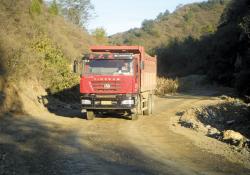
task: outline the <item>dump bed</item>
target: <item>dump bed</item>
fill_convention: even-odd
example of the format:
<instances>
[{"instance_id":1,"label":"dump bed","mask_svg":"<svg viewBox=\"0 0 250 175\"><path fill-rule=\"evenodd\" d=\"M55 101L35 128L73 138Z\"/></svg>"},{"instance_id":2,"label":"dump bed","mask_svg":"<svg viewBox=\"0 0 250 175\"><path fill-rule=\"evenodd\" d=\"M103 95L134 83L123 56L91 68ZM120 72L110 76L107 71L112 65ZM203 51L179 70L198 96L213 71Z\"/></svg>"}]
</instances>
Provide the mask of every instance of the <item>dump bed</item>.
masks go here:
<instances>
[{"instance_id":1,"label":"dump bed","mask_svg":"<svg viewBox=\"0 0 250 175\"><path fill-rule=\"evenodd\" d=\"M141 64L141 89L140 87L141 92L150 91L155 90L156 88L156 78L157 66L156 57L152 57L144 53L144 55L142 55Z\"/></svg>"}]
</instances>

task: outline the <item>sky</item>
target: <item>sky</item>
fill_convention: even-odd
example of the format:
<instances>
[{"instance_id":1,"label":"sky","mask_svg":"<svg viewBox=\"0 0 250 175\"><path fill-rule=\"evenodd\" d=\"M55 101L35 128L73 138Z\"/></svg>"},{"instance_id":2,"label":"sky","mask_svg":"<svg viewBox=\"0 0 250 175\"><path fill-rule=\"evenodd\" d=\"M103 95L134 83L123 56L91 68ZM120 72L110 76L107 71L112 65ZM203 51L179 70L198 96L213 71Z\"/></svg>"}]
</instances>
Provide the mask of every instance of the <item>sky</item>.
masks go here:
<instances>
[{"instance_id":1,"label":"sky","mask_svg":"<svg viewBox=\"0 0 250 175\"><path fill-rule=\"evenodd\" d=\"M139 27L144 19L152 19L156 18L159 13L168 10L171 12L173 12L179 4L185 4L204 1L205 0L172 0L166 1L168 0L91 0L91 1L95 8L94 12L95 12L94 16L89 22L87 27L90 32L94 30L95 28L99 27L103 27L106 31L108 35L111 35L117 33L126 31L132 28Z\"/></svg>"}]
</instances>

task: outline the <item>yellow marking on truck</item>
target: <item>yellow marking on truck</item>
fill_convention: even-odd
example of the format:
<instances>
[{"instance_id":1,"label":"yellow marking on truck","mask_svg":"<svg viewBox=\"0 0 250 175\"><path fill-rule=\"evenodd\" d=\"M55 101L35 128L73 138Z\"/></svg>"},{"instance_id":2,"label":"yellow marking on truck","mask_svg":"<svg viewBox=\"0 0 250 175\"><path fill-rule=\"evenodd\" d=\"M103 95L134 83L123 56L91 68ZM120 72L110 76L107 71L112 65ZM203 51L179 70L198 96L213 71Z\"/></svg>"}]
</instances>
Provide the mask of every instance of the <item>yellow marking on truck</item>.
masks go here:
<instances>
[{"instance_id":1,"label":"yellow marking on truck","mask_svg":"<svg viewBox=\"0 0 250 175\"><path fill-rule=\"evenodd\" d=\"M101 104L104 105L112 105L112 101L101 101Z\"/></svg>"}]
</instances>

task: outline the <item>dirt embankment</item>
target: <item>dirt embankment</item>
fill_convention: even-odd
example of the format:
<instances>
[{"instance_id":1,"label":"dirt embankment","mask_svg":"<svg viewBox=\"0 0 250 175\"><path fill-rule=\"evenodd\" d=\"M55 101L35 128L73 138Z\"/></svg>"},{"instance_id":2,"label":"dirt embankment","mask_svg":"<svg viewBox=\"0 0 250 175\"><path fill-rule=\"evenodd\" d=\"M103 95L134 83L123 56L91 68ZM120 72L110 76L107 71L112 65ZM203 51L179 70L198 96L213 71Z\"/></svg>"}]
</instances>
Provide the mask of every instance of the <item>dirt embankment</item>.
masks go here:
<instances>
[{"instance_id":1,"label":"dirt embankment","mask_svg":"<svg viewBox=\"0 0 250 175\"><path fill-rule=\"evenodd\" d=\"M38 98L43 95L47 94L44 89L38 82L38 81L33 80L21 81L17 83L15 83L8 81L4 80L1 86L1 103L0 108L2 112L3 113L7 113L9 112L15 114L25 114L23 113L34 115L38 115L42 112L46 111L46 110L43 105L40 104Z\"/></svg>"},{"instance_id":2,"label":"dirt embankment","mask_svg":"<svg viewBox=\"0 0 250 175\"><path fill-rule=\"evenodd\" d=\"M23 111L23 105L20 99L19 92L18 93L18 88L14 85L10 83L3 78L1 78L0 81L0 112L2 113L9 112L22 113Z\"/></svg>"},{"instance_id":3,"label":"dirt embankment","mask_svg":"<svg viewBox=\"0 0 250 175\"><path fill-rule=\"evenodd\" d=\"M202 102L198 104L189 107L182 111L180 109L176 114L174 118L173 116L172 122L174 130L180 133L193 140L196 144L205 149L211 152L221 155L226 155L229 160L242 163L248 166L250 165L250 144L249 140L250 132L250 110L249 105L245 103L238 99L231 98L226 96L220 96L217 100L207 103ZM207 143L212 142L209 144Z\"/></svg>"},{"instance_id":4,"label":"dirt embankment","mask_svg":"<svg viewBox=\"0 0 250 175\"><path fill-rule=\"evenodd\" d=\"M224 96L222 96L222 101L217 103L217 104L198 107L192 108L182 112L177 113L177 115L180 115L179 124L185 127L190 128L196 131L201 132L210 137L215 138L222 141L226 141L237 146L244 148L248 148L250 146L248 142L250 137L250 106L241 101L240 100ZM225 138L227 134L231 129L231 136L227 136L232 138ZM242 139L240 136L237 140L237 133L242 135ZM239 145L240 140L245 143L243 145Z\"/></svg>"}]
</instances>

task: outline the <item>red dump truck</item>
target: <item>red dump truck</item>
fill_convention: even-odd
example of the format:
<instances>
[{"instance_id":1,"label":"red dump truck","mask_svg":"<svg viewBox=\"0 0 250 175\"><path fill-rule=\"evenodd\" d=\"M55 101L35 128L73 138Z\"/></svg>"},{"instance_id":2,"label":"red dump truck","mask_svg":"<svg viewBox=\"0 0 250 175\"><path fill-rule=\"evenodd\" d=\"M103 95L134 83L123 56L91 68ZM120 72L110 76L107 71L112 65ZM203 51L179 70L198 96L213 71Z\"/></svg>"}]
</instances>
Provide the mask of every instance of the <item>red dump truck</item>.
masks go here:
<instances>
[{"instance_id":1,"label":"red dump truck","mask_svg":"<svg viewBox=\"0 0 250 175\"><path fill-rule=\"evenodd\" d=\"M75 62L74 69L80 69L81 74L80 87L81 100L82 112L86 112L86 120L93 120L96 113L107 112L111 110L115 112L118 112L128 116L132 120L138 119L138 114L147 115L153 114L153 101L154 91L156 87L156 81L157 61L156 57L152 57L146 54L144 48L141 46L90 46L91 53L84 56L81 61Z\"/></svg>"}]
</instances>

